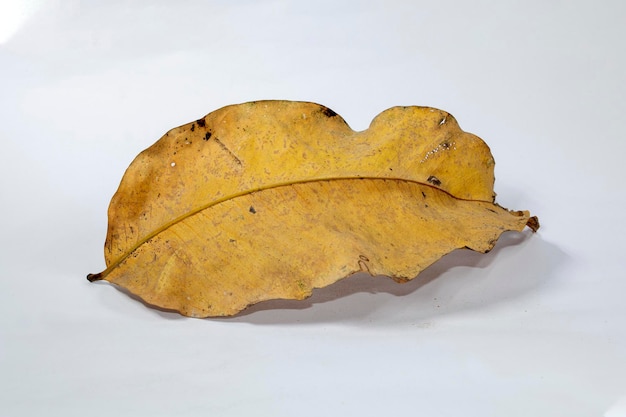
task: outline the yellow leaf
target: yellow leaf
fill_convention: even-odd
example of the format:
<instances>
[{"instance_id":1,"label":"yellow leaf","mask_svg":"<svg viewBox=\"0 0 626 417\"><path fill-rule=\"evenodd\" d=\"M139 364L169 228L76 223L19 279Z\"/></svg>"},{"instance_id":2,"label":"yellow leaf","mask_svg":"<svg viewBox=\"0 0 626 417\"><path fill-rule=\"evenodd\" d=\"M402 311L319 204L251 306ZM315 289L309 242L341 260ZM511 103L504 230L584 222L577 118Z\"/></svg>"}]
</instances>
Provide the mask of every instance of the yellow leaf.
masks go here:
<instances>
[{"instance_id":1,"label":"yellow leaf","mask_svg":"<svg viewBox=\"0 0 626 417\"><path fill-rule=\"evenodd\" d=\"M262 101L224 107L192 123L173 129L135 159L126 172L109 208L109 224L105 248L106 271L88 276L89 281L104 279L127 289L151 305L179 311L183 315L200 317L233 315L252 304L269 299L304 299L314 290L360 271L389 276L400 282L407 281L448 252L463 247L484 253L491 249L502 232L509 230L521 231L527 224L534 232L540 225L527 211L509 211L494 203L494 160L487 145L480 138L462 131L453 117L444 111L425 107L393 107L377 116L366 131L354 132L338 114L323 106L308 102Z\"/></svg>"}]
</instances>

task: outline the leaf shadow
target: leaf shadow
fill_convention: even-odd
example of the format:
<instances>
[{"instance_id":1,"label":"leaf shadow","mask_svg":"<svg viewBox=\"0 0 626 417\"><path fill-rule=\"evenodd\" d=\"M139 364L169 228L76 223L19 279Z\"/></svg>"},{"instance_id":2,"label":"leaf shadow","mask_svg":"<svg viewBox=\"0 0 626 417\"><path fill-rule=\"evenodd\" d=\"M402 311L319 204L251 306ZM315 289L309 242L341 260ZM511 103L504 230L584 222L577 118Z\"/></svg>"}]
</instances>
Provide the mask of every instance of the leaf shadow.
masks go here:
<instances>
[{"instance_id":1,"label":"leaf shadow","mask_svg":"<svg viewBox=\"0 0 626 417\"><path fill-rule=\"evenodd\" d=\"M175 310L167 309L151 304L124 288L104 280L100 281L94 281L89 285L100 285L113 288L126 296L121 299L116 299L116 306L112 309L117 310L121 308L141 308L151 314L154 314L168 320L186 320L190 317L185 317ZM124 307L120 306L119 303L124 303Z\"/></svg>"},{"instance_id":2,"label":"leaf shadow","mask_svg":"<svg viewBox=\"0 0 626 417\"><path fill-rule=\"evenodd\" d=\"M503 234L492 251L486 254L479 253L469 250L456 250L446 255L423 271L411 281L399 284L387 277L358 273L327 287L314 290L312 296L304 300L268 300L249 307L237 315L227 318L211 318L210 321L226 321L262 325L285 324L308 324L342 322L384 321L388 318L396 322L402 316L413 321L443 314L448 314L474 308L483 308L489 305L504 302L508 299L520 297L544 284L567 256L560 249L526 230L522 233L508 232ZM448 301L442 310L433 305L433 295ZM486 275L484 270L495 270L494 265L500 263L503 270L511 268L511 264L516 266L511 272L495 271ZM478 293L474 287L483 285L487 290ZM431 285L436 288L425 291Z\"/></svg>"},{"instance_id":3,"label":"leaf shadow","mask_svg":"<svg viewBox=\"0 0 626 417\"><path fill-rule=\"evenodd\" d=\"M542 239L540 235L526 231L522 233L508 232L502 234L493 250L486 254L464 249L456 250L446 255L420 273L417 277L405 283L398 283L385 276L374 276L364 273L355 274L326 287L314 290L312 296L304 300L292 300L280 299L264 301L251 306L233 317L215 317L204 319L208 322L229 322L259 325L294 325L349 322L357 323L377 321L397 323L403 319L414 321L463 311L473 308L482 308L524 295L545 283L567 256L556 246ZM168 320L189 320L178 312L152 305L123 288L103 281L93 282L113 288L129 297L124 299L125 308L138 308ZM499 263L504 271L494 271L491 278L486 273ZM482 286L488 290L479 294L471 287ZM433 303L433 297L441 299L437 303ZM433 304L445 304L443 309Z\"/></svg>"}]
</instances>

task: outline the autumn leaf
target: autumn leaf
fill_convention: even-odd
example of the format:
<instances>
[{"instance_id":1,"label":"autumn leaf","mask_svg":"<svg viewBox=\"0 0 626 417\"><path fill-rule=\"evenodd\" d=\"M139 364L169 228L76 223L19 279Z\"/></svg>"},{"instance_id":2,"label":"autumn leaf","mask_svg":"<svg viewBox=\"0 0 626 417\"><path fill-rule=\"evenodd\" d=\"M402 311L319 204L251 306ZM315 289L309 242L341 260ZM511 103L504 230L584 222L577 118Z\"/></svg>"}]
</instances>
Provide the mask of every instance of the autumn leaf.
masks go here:
<instances>
[{"instance_id":1,"label":"autumn leaf","mask_svg":"<svg viewBox=\"0 0 626 417\"><path fill-rule=\"evenodd\" d=\"M201 317L233 315L252 304L269 299L303 299L311 295L313 289L324 287L359 271L388 276L399 282L411 280L422 270L453 249L466 248L481 252L489 251L503 231L520 231L527 225L535 232L540 223L526 211L509 211L494 203L494 160L488 147L480 138L462 131L453 117L444 111L425 107L393 107L377 116L366 131L354 132L341 117L328 108L310 102L260 101L225 107L191 123L171 130L152 146L140 153L128 168L108 210L109 223L105 247L106 271L88 276L89 281L106 280L126 289L151 305L177 311L186 316Z\"/></svg>"}]
</instances>

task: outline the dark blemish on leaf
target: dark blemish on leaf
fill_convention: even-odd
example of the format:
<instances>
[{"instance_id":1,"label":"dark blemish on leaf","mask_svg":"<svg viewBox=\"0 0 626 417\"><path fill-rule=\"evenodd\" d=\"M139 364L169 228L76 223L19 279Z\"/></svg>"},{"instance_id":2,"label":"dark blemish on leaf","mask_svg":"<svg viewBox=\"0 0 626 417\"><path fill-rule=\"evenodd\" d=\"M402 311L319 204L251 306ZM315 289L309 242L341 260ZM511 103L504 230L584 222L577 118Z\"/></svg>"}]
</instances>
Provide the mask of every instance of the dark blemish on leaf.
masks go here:
<instances>
[{"instance_id":1,"label":"dark blemish on leaf","mask_svg":"<svg viewBox=\"0 0 626 417\"><path fill-rule=\"evenodd\" d=\"M211 132L206 132L206 133L203 139L206 141L208 141L211 137L212 136Z\"/></svg>"},{"instance_id":2,"label":"dark blemish on leaf","mask_svg":"<svg viewBox=\"0 0 626 417\"><path fill-rule=\"evenodd\" d=\"M391 171L393 171L393 169L391 168L388 169Z\"/></svg>"},{"instance_id":3,"label":"dark blemish on leaf","mask_svg":"<svg viewBox=\"0 0 626 417\"><path fill-rule=\"evenodd\" d=\"M440 186L441 185L441 181L436 177L432 175L428 177L427 182L436 186Z\"/></svg>"},{"instance_id":4,"label":"dark blemish on leaf","mask_svg":"<svg viewBox=\"0 0 626 417\"><path fill-rule=\"evenodd\" d=\"M199 119L195 122L197 123L199 127L205 127L206 123L204 118L200 118L202 119Z\"/></svg>"},{"instance_id":5,"label":"dark blemish on leaf","mask_svg":"<svg viewBox=\"0 0 626 417\"><path fill-rule=\"evenodd\" d=\"M330 118L331 117L337 116L337 113L335 112L331 109L327 107L323 107L322 112L324 115Z\"/></svg>"},{"instance_id":6,"label":"dark blemish on leaf","mask_svg":"<svg viewBox=\"0 0 626 417\"><path fill-rule=\"evenodd\" d=\"M490 208L486 208L487 210L493 213L497 214L498 213L494 210Z\"/></svg>"},{"instance_id":7,"label":"dark blemish on leaf","mask_svg":"<svg viewBox=\"0 0 626 417\"><path fill-rule=\"evenodd\" d=\"M254 214L258 213L257 212L253 206L250 206L249 211L250 213Z\"/></svg>"},{"instance_id":8,"label":"dark blemish on leaf","mask_svg":"<svg viewBox=\"0 0 626 417\"><path fill-rule=\"evenodd\" d=\"M236 242L236 240L231 238L230 237L229 242L232 243Z\"/></svg>"},{"instance_id":9,"label":"dark blemish on leaf","mask_svg":"<svg viewBox=\"0 0 626 417\"><path fill-rule=\"evenodd\" d=\"M449 149L451 146L452 145L448 142L443 141L440 145L443 149Z\"/></svg>"},{"instance_id":10,"label":"dark blemish on leaf","mask_svg":"<svg viewBox=\"0 0 626 417\"><path fill-rule=\"evenodd\" d=\"M426 199L426 194L422 191L421 193L424 199L425 197Z\"/></svg>"},{"instance_id":11,"label":"dark blemish on leaf","mask_svg":"<svg viewBox=\"0 0 626 417\"><path fill-rule=\"evenodd\" d=\"M367 261L365 262L369 261L369 258L364 255L359 255L359 259L363 261Z\"/></svg>"},{"instance_id":12,"label":"dark blemish on leaf","mask_svg":"<svg viewBox=\"0 0 626 417\"><path fill-rule=\"evenodd\" d=\"M193 123L190 130L193 132L194 130L195 132L195 123Z\"/></svg>"}]
</instances>

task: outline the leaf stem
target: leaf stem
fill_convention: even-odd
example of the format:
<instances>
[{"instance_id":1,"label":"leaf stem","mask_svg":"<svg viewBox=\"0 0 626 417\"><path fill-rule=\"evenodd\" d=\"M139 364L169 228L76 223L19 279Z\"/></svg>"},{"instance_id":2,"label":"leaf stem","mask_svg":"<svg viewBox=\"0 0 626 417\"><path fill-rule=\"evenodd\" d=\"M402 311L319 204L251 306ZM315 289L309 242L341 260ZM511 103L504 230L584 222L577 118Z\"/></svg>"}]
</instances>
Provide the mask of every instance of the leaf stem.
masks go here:
<instances>
[{"instance_id":1,"label":"leaf stem","mask_svg":"<svg viewBox=\"0 0 626 417\"><path fill-rule=\"evenodd\" d=\"M102 279L102 273L98 273L94 274L90 273L86 277L89 282L92 282L97 281Z\"/></svg>"}]
</instances>

